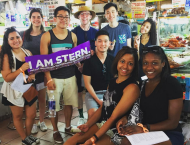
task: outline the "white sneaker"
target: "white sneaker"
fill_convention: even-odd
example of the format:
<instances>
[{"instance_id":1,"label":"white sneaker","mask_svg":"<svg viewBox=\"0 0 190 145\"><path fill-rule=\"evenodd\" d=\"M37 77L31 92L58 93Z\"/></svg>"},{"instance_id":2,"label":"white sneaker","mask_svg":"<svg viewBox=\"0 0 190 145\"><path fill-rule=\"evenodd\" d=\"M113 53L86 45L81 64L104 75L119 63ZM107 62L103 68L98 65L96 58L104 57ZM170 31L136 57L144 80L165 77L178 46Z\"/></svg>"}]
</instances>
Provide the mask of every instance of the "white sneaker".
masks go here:
<instances>
[{"instance_id":1,"label":"white sneaker","mask_svg":"<svg viewBox=\"0 0 190 145\"><path fill-rule=\"evenodd\" d=\"M31 134L35 134L39 132L38 131L37 124L33 124L32 131L31 129Z\"/></svg>"},{"instance_id":2,"label":"white sneaker","mask_svg":"<svg viewBox=\"0 0 190 145\"><path fill-rule=\"evenodd\" d=\"M77 126L79 126L86 123L86 119L84 118L79 118L79 120L77 124Z\"/></svg>"},{"instance_id":3,"label":"white sneaker","mask_svg":"<svg viewBox=\"0 0 190 145\"><path fill-rule=\"evenodd\" d=\"M40 122L39 120L38 125L38 126L42 132L48 131L47 130L48 128L47 127L45 123L46 122Z\"/></svg>"}]
</instances>

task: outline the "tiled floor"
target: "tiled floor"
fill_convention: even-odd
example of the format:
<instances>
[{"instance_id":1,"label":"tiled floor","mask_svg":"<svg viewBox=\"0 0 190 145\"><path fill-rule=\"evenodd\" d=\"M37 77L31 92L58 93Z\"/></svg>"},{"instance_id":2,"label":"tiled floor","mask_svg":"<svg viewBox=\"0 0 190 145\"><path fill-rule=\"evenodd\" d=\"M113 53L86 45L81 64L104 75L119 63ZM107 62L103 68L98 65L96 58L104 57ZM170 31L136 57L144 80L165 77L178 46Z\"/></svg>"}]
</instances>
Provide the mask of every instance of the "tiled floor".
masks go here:
<instances>
[{"instance_id":1,"label":"tiled floor","mask_svg":"<svg viewBox=\"0 0 190 145\"><path fill-rule=\"evenodd\" d=\"M10 120L10 119L6 120L5 120L1 122L0 123L0 135L1 145L21 145L21 139L19 135L16 130L11 130L7 128L7 125ZM47 132L43 132L39 130L39 132L35 135L36 137L40 138L40 145L58 145L54 142L53 137L53 129L51 123L49 119L45 119L45 122L48 128L48 130ZM64 133L65 126L65 122L63 110L58 113L59 114L59 118L58 127L65 142L68 138L72 137ZM79 118L78 115L79 117L78 109L76 108L74 108L73 111L72 121L71 122L72 126L76 126ZM86 108L85 104L83 105L84 113L85 118L87 118L87 115ZM35 121L38 122L38 121L39 120Z\"/></svg>"}]
</instances>

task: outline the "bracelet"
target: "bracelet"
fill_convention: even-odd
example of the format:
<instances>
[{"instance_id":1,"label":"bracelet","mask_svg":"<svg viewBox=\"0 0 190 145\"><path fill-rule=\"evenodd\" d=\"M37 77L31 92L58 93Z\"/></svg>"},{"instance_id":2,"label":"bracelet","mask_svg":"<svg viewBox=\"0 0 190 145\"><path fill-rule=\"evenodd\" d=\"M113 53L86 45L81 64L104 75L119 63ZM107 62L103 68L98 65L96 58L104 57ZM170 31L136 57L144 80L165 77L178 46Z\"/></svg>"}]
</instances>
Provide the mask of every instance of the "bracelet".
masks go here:
<instances>
[{"instance_id":1,"label":"bracelet","mask_svg":"<svg viewBox=\"0 0 190 145\"><path fill-rule=\"evenodd\" d=\"M149 132L149 130L142 125L144 124L138 123L137 122L137 126L142 127L144 133Z\"/></svg>"},{"instance_id":2,"label":"bracelet","mask_svg":"<svg viewBox=\"0 0 190 145\"><path fill-rule=\"evenodd\" d=\"M46 84L48 84L52 81L54 80L50 79Z\"/></svg>"},{"instance_id":3,"label":"bracelet","mask_svg":"<svg viewBox=\"0 0 190 145\"><path fill-rule=\"evenodd\" d=\"M23 74L23 78L25 83L27 83L25 75L25 72L21 69L23 68L19 68L19 69Z\"/></svg>"},{"instance_id":4,"label":"bracelet","mask_svg":"<svg viewBox=\"0 0 190 145\"><path fill-rule=\"evenodd\" d=\"M95 135L97 134L92 135L96 138L96 142L97 141L100 139Z\"/></svg>"},{"instance_id":5,"label":"bracelet","mask_svg":"<svg viewBox=\"0 0 190 145\"><path fill-rule=\"evenodd\" d=\"M148 130L150 131L150 125L148 124L146 124Z\"/></svg>"},{"instance_id":6,"label":"bracelet","mask_svg":"<svg viewBox=\"0 0 190 145\"><path fill-rule=\"evenodd\" d=\"M90 138L90 139L92 143L92 145L95 145L95 141L93 137Z\"/></svg>"}]
</instances>

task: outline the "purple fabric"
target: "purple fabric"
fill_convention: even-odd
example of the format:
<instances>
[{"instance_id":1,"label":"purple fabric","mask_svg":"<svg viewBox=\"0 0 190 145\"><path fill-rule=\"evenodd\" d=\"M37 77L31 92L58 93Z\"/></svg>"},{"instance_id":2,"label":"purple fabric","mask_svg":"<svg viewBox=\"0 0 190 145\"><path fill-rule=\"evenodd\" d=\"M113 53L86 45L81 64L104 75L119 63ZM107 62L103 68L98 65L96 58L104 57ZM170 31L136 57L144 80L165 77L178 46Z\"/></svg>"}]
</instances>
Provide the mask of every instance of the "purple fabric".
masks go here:
<instances>
[{"instance_id":1,"label":"purple fabric","mask_svg":"<svg viewBox=\"0 0 190 145\"><path fill-rule=\"evenodd\" d=\"M67 50L63 50L47 55L37 55L26 57L25 56L25 61L29 63L30 67L28 70L28 73L31 74L35 74L41 72L50 71L76 64L77 63L83 60L88 59L89 59L91 55L90 50L90 42L88 41L86 42L81 44L72 49Z\"/></svg>"}]
</instances>

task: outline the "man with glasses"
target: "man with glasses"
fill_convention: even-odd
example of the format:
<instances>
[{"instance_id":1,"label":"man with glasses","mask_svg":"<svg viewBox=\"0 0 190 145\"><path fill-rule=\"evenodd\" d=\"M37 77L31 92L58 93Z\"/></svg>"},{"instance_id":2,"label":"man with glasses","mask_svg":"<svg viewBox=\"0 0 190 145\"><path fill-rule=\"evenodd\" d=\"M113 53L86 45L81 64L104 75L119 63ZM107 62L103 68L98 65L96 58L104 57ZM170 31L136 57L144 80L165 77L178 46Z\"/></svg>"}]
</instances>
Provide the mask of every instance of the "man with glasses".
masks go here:
<instances>
[{"instance_id":1,"label":"man with glasses","mask_svg":"<svg viewBox=\"0 0 190 145\"><path fill-rule=\"evenodd\" d=\"M105 29L108 33L109 31L110 41L112 41L112 45L108 48L110 49L109 53L113 56L115 57L117 53L123 46L127 46L131 47L131 30L129 26L129 25L117 22L118 10L117 5L114 3L107 3L104 7L104 11L106 19L108 20L109 24L103 28L104 31Z\"/></svg>"},{"instance_id":2,"label":"man with glasses","mask_svg":"<svg viewBox=\"0 0 190 145\"><path fill-rule=\"evenodd\" d=\"M88 112L88 117L89 119L103 102L103 94L106 92L109 82L113 77L111 72L111 68L114 57L107 53L108 47L109 47L111 42L109 40L109 34L108 32L104 30L101 30L96 33L95 39L96 53L89 59L85 61L83 68L83 74L85 86L87 90L86 96L85 97L85 101Z\"/></svg>"},{"instance_id":3,"label":"man with glasses","mask_svg":"<svg viewBox=\"0 0 190 145\"><path fill-rule=\"evenodd\" d=\"M75 67L73 66L69 66L48 72L44 72L47 79L47 89L48 95L49 97L52 93L50 95L50 90L54 90L53 93L55 97L56 105L56 111L60 111L60 96L63 95L64 106L65 124L66 124L65 133L71 134L71 119L73 110L73 106L78 107L77 87L75 73ZM51 30L50 30L42 35L40 49L41 54L44 55L50 54L61 50L65 50L74 48L77 44L77 39L76 35L68 30L67 29L68 24L69 26L70 18L70 10L68 9L64 6L60 6L55 9L54 14L54 20L56 23L56 27ZM51 120L53 127L53 137L56 143L63 143L63 140L58 130L57 124L58 122L58 113L56 113L56 117L55 118L51 118ZM80 68L80 63L76 65Z\"/></svg>"},{"instance_id":4,"label":"man with glasses","mask_svg":"<svg viewBox=\"0 0 190 145\"><path fill-rule=\"evenodd\" d=\"M93 51L95 51L95 36L97 32L98 31L94 28L90 26L90 22L95 16L96 15L94 11L90 10L90 8L86 6L81 6L78 11L74 14L74 17L80 20L81 25L76 27L71 31L74 32L76 34L77 38L77 45L81 44L87 41L90 41L91 49ZM83 102L82 93L84 88L82 85L82 75L81 70L82 72L82 67L80 68L75 67L75 74L77 79L78 93L78 104L79 118L79 122L78 120L77 126L79 126L85 123L87 121L84 119L83 112ZM83 66L84 63L82 61L81 64Z\"/></svg>"}]
</instances>

